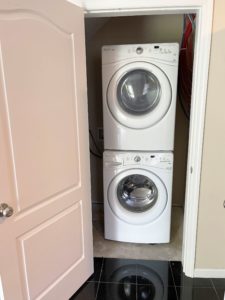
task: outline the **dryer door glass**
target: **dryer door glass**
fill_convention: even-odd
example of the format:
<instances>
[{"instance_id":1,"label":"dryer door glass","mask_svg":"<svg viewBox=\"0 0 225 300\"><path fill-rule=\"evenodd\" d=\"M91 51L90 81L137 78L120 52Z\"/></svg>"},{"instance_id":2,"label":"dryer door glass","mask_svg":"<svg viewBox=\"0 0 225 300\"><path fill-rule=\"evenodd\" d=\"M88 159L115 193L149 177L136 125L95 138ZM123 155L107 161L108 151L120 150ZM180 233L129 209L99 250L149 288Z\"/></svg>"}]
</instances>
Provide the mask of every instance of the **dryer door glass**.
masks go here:
<instances>
[{"instance_id":1,"label":"dryer door glass","mask_svg":"<svg viewBox=\"0 0 225 300\"><path fill-rule=\"evenodd\" d=\"M117 98L119 103L123 110L124 110L130 114L135 115L140 115L147 114L155 108L159 102L161 93L161 89L159 81L156 76L149 71L142 69L137 69L126 73L119 81L117 88Z\"/></svg>"},{"instance_id":2,"label":"dryer door glass","mask_svg":"<svg viewBox=\"0 0 225 300\"><path fill-rule=\"evenodd\" d=\"M148 210L154 206L157 200L158 196L158 190L156 186L152 180L145 176L137 174L133 174L135 175L130 175L124 178L119 182L117 190L117 196L120 203L123 207L129 211L134 212L143 212Z\"/></svg>"}]
</instances>

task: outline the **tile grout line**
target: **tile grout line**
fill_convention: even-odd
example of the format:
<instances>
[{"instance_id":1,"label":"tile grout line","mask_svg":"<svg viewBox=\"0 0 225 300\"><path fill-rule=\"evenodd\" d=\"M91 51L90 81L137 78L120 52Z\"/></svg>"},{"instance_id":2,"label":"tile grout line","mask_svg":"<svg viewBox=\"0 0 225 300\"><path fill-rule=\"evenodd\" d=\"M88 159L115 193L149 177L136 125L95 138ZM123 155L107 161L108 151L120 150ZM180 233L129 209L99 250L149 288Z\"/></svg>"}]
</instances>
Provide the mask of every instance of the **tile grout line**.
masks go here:
<instances>
[{"instance_id":1,"label":"tile grout line","mask_svg":"<svg viewBox=\"0 0 225 300\"><path fill-rule=\"evenodd\" d=\"M211 283L215 292L218 299L219 300L220 300L217 290L214 284L212 279L210 278Z\"/></svg>"},{"instance_id":2,"label":"tile grout line","mask_svg":"<svg viewBox=\"0 0 225 300\"><path fill-rule=\"evenodd\" d=\"M175 290L177 300L179 300L178 297L177 288L175 282L174 276L171 264L171 261L169 261L170 270L172 275L173 283Z\"/></svg>"},{"instance_id":3,"label":"tile grout line","mask_svg":"<svg viewBox=\"0 0 225 300\"><path fill-rule=\"evenodd\" d=\"M137 259L136 262L136 281L135 288L136 296L136 300L138 300L137 291L137 282L138 284L137 277Z\"/></svg>"},{"instance_id":4,"label":"tile grout line","mask_svg":"<svg viewBox=\"0 0 225 300\"><path fill-rule=\"evenodd\" d=\"M124 285L123 281L122 283L115 281L101 281L101 283L106 284L122 285ZM154 284L137 284L138 285L150 286ZM133 286L133 285L137 285L135 284L137 283L134 283L130 282L132 283L128 283Z\"/></svg>"},{"instance_id":5,"label":"tile grout line","mask_svg":"<svg viewBox=\"0 0 225 300\"><path fill-rule=\"evenodd\" d=\"M101 283L107 284L111 284L124 285L124 283L123 282L113 281L101 281ZM144 285L148 286L149 285L154 285L152 284L144 284L140 283L142 284L137 284L138 285ZM137 285L135 284L137 283L132 283L132 282L128 284L133 285Z\"/></svg>"},{"instance_id":6,"label":"tile grout line","mask_svg":"<svg viewBox=\"0 0 225 300\"><path fill-rule=\"evenodd\" d=\"M100 285L100 281L103 269L104 262L105 258L103 256L102 263L100 273L98 283L97 289L96 293L95 300L97 300L99 289Z\"/></svg>"}]
</instances>

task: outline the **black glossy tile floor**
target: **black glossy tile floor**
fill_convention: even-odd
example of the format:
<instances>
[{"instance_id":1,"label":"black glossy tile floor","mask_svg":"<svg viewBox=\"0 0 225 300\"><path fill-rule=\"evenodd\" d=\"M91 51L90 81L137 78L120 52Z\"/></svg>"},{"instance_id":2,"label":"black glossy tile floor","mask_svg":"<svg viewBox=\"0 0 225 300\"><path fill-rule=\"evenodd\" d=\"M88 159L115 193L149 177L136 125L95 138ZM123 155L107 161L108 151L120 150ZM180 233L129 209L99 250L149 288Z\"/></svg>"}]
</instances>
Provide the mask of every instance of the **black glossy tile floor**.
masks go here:
<instances>
[{"instance_id":1,"label":"black glossy tile floor","mask_svg":"<svg viewBox=\"0 0 225 300\"><path fill-rule=\"evenodd\" d=\"M182 267L180 262L155 261L105 258L94 258L94 264L95 272L79 290L69 300L224 300L225 279L210 279L196 278L192 279L185 276L182 271Z\"/></svg>"}]
</instances>

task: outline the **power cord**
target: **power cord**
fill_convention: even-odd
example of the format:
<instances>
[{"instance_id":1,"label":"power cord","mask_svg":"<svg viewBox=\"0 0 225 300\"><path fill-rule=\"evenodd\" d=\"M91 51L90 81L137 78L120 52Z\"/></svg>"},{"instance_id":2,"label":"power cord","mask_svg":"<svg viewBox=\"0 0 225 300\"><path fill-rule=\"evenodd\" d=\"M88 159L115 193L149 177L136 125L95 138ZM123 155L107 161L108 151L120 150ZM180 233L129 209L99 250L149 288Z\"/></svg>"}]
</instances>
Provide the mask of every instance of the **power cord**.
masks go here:
<instances>
[{"instance_id":1,"label":"power cord","mask_svg":"<svg viewBox=\"0 0 225 300\"><path fill-rule=\"evenodd\" d=\"M91 146L90 149L90 153L94 156L100 159L102 159L103 155L102 157L102 152L100 148L98 147L97 142L96 142L94 137L90 129L89 130L89 134L94 145L98 153L97 153L91 149Z\"/></svg>"},{"instance_id":2,"label":"power cord","mask_svg":"<svg viewBox=\"0 0 225 300\"><path fill-rule=\"evenodd\" d=\"M90 148L90 153L94 156L100 159L102 159L102 155L100 155L96 153L94 153Z\"/></svg>"}]
</instances>

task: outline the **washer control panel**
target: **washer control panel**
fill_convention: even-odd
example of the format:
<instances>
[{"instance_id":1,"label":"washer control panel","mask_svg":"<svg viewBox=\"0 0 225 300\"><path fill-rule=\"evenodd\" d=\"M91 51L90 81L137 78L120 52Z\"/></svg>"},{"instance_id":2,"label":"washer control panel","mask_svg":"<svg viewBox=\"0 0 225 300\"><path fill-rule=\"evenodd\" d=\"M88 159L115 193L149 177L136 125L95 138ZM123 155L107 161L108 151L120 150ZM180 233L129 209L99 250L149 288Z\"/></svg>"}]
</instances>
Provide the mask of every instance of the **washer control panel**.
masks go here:
<instances>
[{"instance_id":1,"label":"washer control panel","mask_svg":"<svg viewBox=\"0 0 225 300\"><path fill-rule=\"evenodd\" d=\"M127 152L115 151L117 152L111 151L106 151L104 154L104 159L105 163L109 164L112 166L118 167L129 166L150 166L158 168L168 169L172 169L173 163L173 153L171 152L147 152L149 153L143 152Z\"/></svg>"},{"instance_id":2,"label":"washer control panel","mask_svg":"<svg viewBox=\"0 0 225 300\"><path fill-rule=\"evenodd\" d=\"M136 162L140 162L141 160L141 156L137 155L134 157L134 161Z\"/></svg>"}]
</instances>

